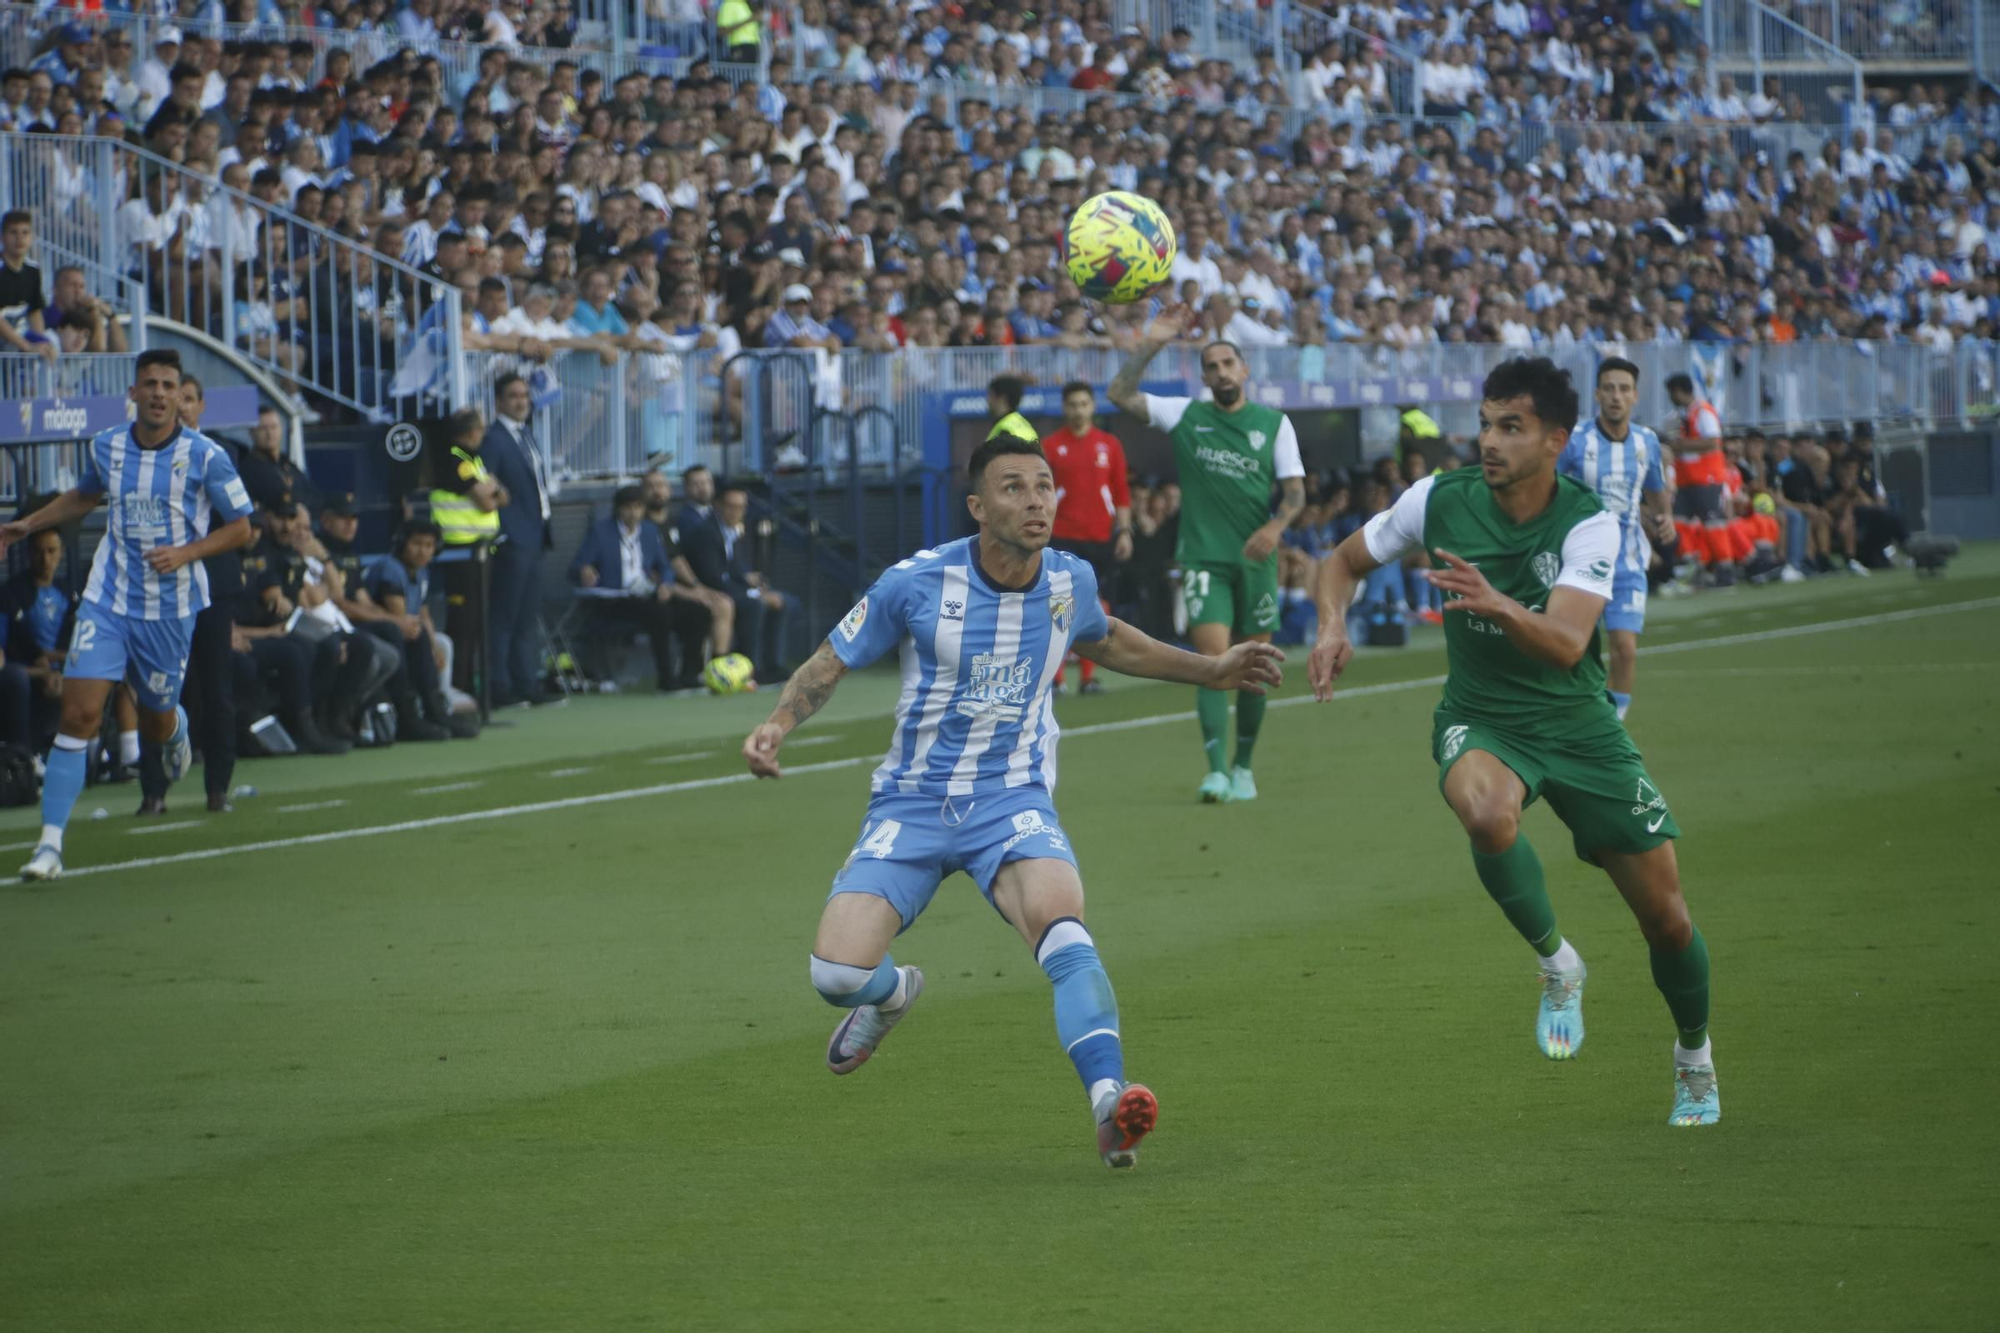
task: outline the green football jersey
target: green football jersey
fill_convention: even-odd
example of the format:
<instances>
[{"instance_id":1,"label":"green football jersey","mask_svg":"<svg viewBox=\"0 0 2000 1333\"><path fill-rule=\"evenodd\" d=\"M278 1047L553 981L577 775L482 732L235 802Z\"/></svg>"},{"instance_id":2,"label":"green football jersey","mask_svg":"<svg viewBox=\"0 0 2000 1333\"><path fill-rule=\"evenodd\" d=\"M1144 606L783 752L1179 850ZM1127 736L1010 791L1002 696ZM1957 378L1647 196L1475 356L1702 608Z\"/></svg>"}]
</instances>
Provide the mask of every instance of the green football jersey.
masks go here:
<instances>
[{"instance_id":1,"label":"green football jersey","mask_svg":"<svg viewBox=\"0 0 2000 1333\"><path fill-rule=\"evenodd\" d=\"M1441 548L1476 566L1495 589L1539 613L1556 586L1568 586L1609 599L1620 541L1616 521L1603 507L1595 491L1566 476L1559 477L1554 499L1540 515L1517 525L1498 507L1479 467L1468 467L1417 481L1389 508L1368 521L1365 531L1370 556L1386 565L1421 547L1434 569L1447 567L1435 554ZM1567 671L1522 653L1497 623L1446 606L1445 623L1448 669L1443 705L1452 712L1517 730L1561 726L1568 715L1594 726L1603 707L1606 678L1599 631L1594 628L1583 658Z\"/></svg>"},{"instance_id":2,"label":"green football jersey","mask_svg":"<svg viewBox=\"0 0 2000 1333\"><path fill-rule=\"evenodd\" d=\"M1242 547L1254 531L1272 518L1271 497L1274 481L1305 476L1296 434L1288 418L1279 410L1249 402L1234 412L1225 412L1210 401L1146 396L1150 422L1170 435L1174 448L1182 494L1177 556L1181 564L1242 562Z\"/></svg>"}]
</instances>

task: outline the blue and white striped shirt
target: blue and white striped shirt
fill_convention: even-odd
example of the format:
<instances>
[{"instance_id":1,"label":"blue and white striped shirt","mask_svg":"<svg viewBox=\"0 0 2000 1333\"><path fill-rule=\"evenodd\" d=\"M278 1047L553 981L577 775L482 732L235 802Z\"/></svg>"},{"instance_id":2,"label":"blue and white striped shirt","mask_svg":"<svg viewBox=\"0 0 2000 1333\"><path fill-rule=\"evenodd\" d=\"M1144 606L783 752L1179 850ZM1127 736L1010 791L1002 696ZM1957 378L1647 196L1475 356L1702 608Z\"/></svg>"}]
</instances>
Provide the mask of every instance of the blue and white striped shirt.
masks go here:
<instances>
[{"instance_id":1,"label":"blue and white striped shirt","mask_svg":"<svg viewBox=\"0 0 2000 1333\"><path fill-rule=\"evenodd\" d=\"M107 527L95 553L83 600L132 619L167 620L193 616L209 604L208 579L200 560L163 576L146 564L145 554L156 547L185 545L207 534L212 512L223 524L252 513L250 499L225 449L205 436L182 427L159 449L140 448L129 424L102 431L91 441L77 490L108 497Z\"/></svg>"},{"instance_id":2,"label":"blue and white striped shirt","mask_svg":"<svg viewBox=\"0 0 2000 1333\"><path fill-rule=\"evenodd\" d=\"M1557 463L1558 469L1594 489L1620 528L1619 570L1645 574L1649 547L1641 519L1643 494L1664 490L1661 444L1655 431L1632 422L1623 439L1611 440L1594 418L1573 432Z\"/></svg>"},{"instance_id":3,"label":"blue and white striped shirt","mask_svg":"<svg viewBox=\"0 0 2000 1333\"><path fill-rule=\"evenodd\" d=\"M871 790L957 796L1028 786L1054 791L1058 734L1051 693L1072 643L1101 640L1109 631L1091 566L1070 554L1046 548L1034 586L1023 590L1000 589L978 568L976 536L917 553L886 572L828 636L836 654L850 668L862 667L900 645L902 684L889 752L872 777Z\"/></svg>"}]
</instances>

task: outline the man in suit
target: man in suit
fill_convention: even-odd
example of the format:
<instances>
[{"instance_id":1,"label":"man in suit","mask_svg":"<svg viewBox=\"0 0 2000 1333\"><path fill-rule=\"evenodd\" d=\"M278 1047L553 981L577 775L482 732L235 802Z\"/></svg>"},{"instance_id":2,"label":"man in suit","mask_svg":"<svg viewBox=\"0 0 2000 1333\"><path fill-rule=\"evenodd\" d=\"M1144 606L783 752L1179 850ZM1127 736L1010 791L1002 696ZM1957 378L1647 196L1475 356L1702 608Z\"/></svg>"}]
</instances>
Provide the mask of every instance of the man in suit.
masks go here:
<instances>
[{"instance_id":1,"label":"man in suit","mask_svg":"<svg viewBox=\"0 0 2000 1333\"><path fill-rule=\"evenodd\" d=\"M594 615L636 623L647 633L655 661L658 686L663 692L699 686L711 616L700 598L677 580L659 529L646 518L644 492L640 486L628 484L614 494L613 515L592 524L571 565L572 577L587 593ZM668 635L679 639L681 670L675 675Z\"/></svg>"},{"instance_id":2,"label":"man in suit","mask_svg":"<svg viewBox=\"0 0 2000 1333\"><path fill-rule=\"evenodd\" d=\"M792 605L788 596L768 586L762 575L753 569L744 523L747 510L747 493L741 486L725 486L717 498L713 518L683 533L683 546L694 572L704 586L721 590L736 603L740 650L752 653L759 681L774 681L784 678L785 621Z\"/></svg>"},{"instance_id":3,"label":"man in suit","mask_svg":"<svg viewBox=\"0 0 2000 1333\"><path fill-rule=\"evenodd\" d=\"M495 383L496 417L483 439L478 455L507 498L499 510L501 539L492 556L489 614L490 670L494 705L521 703L541 705L560 701L561 696L543 691L540 684L539 594L542 557L552 544L550 495L539 446L531 425L531 397L524 377L507 371Z\"/></svg>"}]
</instances>

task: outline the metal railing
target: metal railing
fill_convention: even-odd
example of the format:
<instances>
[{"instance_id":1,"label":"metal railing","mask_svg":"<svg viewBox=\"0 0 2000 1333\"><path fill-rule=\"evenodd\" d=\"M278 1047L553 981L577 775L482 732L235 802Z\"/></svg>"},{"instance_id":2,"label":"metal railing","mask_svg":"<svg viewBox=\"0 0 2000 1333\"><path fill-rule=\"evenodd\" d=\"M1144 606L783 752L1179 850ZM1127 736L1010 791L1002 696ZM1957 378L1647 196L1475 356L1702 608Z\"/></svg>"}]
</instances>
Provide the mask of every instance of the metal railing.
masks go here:
<instances>
[{"instance_id":1,"label":"metal railing","mask_svg":"<svg viewBox=\"0 0 2000 1333\"><path fill-rule=\"evenodd\" d=\"M1862 64L1839 47L1758 0L1714 0L1702 7L1703 34L1715 58L1710 67L1711 78L1719 71L1747 73L1753 82L1744 94L1764 88L1767 78L1776 77L1787 100L1797 95L1811 117L1831 124L1843 120L1846 109L1858 106L1864 98Z\"/></svg>"},{"instance_id":2,"label":"metal railing","mask_svg":"<svg viewBox=\"0 0 2000 1333\"><path fill-rule=\"evenodd\" d=\"M1973 34L1979 0L1811 0L1772 0L1770 7L1820 39L1865 62L1894 65L1931 64L1964 69L1973 51L1967 37Z\"/></svg>"},{"instance_id":3,"label":"metal railing","mask_svg":"<svg viewBox=\"0 0 2000 1333\"><path fill-rule=\"evenodd\" d=\"M1291 79L1294 104L1317 111L1303 82L1303 70L1315 52L1330 42L1342 46L1345 64L1361 53L1383 63L1388 105L1396 114L1414 115L1422 111L1419 77L1422 59L1417 52L1376 33L1356 29L1336 18L1303 3L1287 2L1274 5L1273 12L1283 32L1287 72Z\"/></svg>"},{"instance_id":4,"label":"metal railing","mask_svg":"<svg viewBox=\"0 0 2000 1333\"><path fill-rule=\"evenodd\" d=\"M124 395L132 388L137 353L68 353L51 360L39 355L9 351L0 355L0 400L55 399L100 395Z\"/></svg>"},{"instance_id":5,"label":"metal railing","mask_svg":"<svg viewBox=\"0 0 2000 1333\"><path fill-rule=\"evenodd\" d=\"M143 311L205 331L292 389L370 416L418 408L422 399L444 404L464 401L460 292L372 249L369 244L320 227L140 149L109 138L0 134L0 207L29 209L45 242L84 263L98 282L126 282L143 295Z\"/></svg>"}]
</instances>

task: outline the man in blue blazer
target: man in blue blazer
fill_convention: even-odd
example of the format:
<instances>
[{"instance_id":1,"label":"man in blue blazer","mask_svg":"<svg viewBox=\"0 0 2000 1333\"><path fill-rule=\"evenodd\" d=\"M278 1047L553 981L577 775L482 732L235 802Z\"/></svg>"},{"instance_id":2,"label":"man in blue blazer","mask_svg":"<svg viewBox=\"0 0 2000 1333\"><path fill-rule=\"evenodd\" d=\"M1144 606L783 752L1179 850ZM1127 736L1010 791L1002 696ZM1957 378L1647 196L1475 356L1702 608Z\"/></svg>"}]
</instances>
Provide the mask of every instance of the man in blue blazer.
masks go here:
<instances>
[{"instance_id":1,"label":"man in blue blazer","mask_svg":"<svg viewBox=\"0 0 2000 1333\"><path fill-rule=\"evenodd\" d=\"M757 679L768 683L784 679L785 620L793 605L789 596L769 586L761 574L754 569L745 526L747 494L741 486L730 485L720 490L711 519L683 532L682 548L695 574L705 587L720 589L735 602L738 650L753 655Z\"/></svg>"},{"instance_id":2,"label":"man in blue blazer","mask_svg":"<svg viewBox=\"0 0 2000 1333\"><path fill-rule=\"evenodd\" d=\"M507 496L499 511L502 540L493 549L490 575L489 626L491 691L495 707L515 703L544 704L558 701L561 696L543 691L538 615L542 559L552 542L550 493L540 448L531 424L531 396L524 377L509 371L495 381L496 415L478 450L482 462Z\"/></svg>"},{"instance_id":3,"label":"man in blue blazer","mask_svg":"<svg viewBox=\"0 0 2000 1333\"><path fill-rule=\"evenodd\" d=\"M658 686L663 691L699 686L712 614L694 591L677 583L660 531L645 515L644 488L628 484L614 494L613 514L592 524L571 565L571 573L595 615L635 623L647 634L655 660ZM669 643L670 634L680 642L680 672L675 675Z\"/></svg>"}]
</instances>

